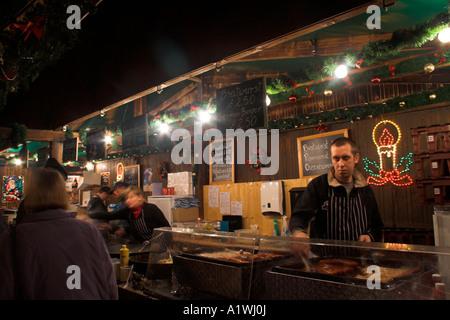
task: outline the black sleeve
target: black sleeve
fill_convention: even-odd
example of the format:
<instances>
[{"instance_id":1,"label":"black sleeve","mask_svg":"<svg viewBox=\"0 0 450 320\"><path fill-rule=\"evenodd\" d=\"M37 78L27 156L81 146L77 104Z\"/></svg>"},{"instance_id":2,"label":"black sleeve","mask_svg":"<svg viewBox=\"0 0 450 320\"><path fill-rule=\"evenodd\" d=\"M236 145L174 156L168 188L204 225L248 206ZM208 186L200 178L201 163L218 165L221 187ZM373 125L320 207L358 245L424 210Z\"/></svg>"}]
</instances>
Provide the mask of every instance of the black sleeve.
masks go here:
<instances>
[{"instance_id":1,"label":"black sleeve","mask_svg":"<svg viewBox=\"0 0 450 320\"><path fill-rule=\"evenodd\" d=\"M152 213L152 219L153 219L155 224L155 228L166 227L170 227L170 225L163 213L156 205L148 203L147 205L149 206Z\"/></svg>"},{"instance_id":2,"label":"black sleeve","mask_svg":"<svg viewBox=\"0 0 450 320\"><path fill-rule=\"evenodd\" d=\"M100 211L88 213L90 218L94 219L111 220L121 219L124 220L128 220L129 218L130 209L126 206L122 206L122 207L112 212L102 211Z\"/></svg>"},{"instance_id":3,"label":"black sleeve","mask_svg":"<svg viewBox=\"0 0 450 320\"><path fill-rule=\"evenodd\" d=\"M318 180L315 179L309 183L305 191L292 210L291 218L289 224L289 228L291 233L296 230L300 230L307 234L308 230L308 227L311 220L314 216L318 209L319 197L317 188L317 184Z\"/></svg>"},{"instance_id":4,"label":"black sleeve","mask_svg":"<svg viewBox=\"0 0 450 320\"><path fill-rule=\"evenodd\" d=\"M366 195L367 198L366 203L367 203L366 208L370 213L369 216L369 229L368 234L374 242L382 242L382 233L383 223L379 211L376 199L372 189L368 185Z\"/></svg>"}]
</instances>

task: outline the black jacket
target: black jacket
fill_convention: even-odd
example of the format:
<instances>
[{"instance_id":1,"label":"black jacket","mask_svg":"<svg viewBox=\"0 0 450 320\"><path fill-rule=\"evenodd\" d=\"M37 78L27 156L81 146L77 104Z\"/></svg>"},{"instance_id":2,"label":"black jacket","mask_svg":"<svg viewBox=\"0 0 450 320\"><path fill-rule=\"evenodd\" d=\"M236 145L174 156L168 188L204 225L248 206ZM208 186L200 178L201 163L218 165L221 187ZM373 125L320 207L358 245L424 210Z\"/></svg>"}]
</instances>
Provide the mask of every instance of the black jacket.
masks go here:
<instances>
[{"instance_id":1,"label":"black jacket","mask_svg":"<svg viewBox=\"0 0 450 320\"><path fill-rule=\"evenodd\" d=\"M383 224L378 209L377 203L372 190L360 172L355 170L354 176L355 185L348 196L345 187L340 184L334 176L334 170L332 167L329 172L314 179L309 183L306 190L293 209L289 226L291 233L295 230L301 230L306 233L309 231L310 238L357 241L360 235L369 235L372 241L381 241Z\"/></svg>"}]
</instances>

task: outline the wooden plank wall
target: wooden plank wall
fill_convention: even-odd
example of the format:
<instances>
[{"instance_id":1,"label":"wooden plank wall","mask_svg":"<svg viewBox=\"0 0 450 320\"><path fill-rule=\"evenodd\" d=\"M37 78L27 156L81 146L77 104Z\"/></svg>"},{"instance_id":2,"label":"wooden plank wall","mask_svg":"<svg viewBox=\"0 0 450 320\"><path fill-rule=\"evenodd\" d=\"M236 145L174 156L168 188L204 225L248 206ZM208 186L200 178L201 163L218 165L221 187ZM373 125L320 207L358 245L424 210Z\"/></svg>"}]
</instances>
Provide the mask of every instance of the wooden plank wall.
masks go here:
<instances>
[{"instance_id":1,"label":"wooden plank wall","mask_svg":"<svg viewBox=\"0 0 450 320\"><path fill-rule=\"evenodd\" d=\"M271 180L281 180L285 181L286 214L290 217L290 207L289 190L294 187L304 187L309 181L299 178L297 147L297 138L318 133L315 126L288 130L280 132L280 165L278 173L273 176L262 176L255 169L245 165L236 165L235 178L236 183L227 188L226 184L219 187L221 191L231 191L231 201L243 201L244 209L243 223L246 229L252 224L258 224L263 234L271 234L273 226L272 220L261 215L260 208L260 182ZM377 123L382 120L391 120L397 123L402 131L402 139L398 146L397 156L401 157L413 151L412 140L409 133L411 128L441 124L450 123L450 105L427 106L396 113L353 122L338 122L327 125L329 131L347 128L349 132L349 136L355 140L361 149L361 156L374 160L378 159L376 148L372 141L372 130ZM429 205L421 205L416 185L405 187L395 187L391 185L385 185L380 187L373 187L380 209L381 214L386 227L432 229L432 221L433 207ZM96 172L110 172L111 187L117 173L117 163L122 162L125 166L137 164L141 165L141 179L142 181L144 168L153 168L154 176L153 182L160 182L157 171L160 161L168 161L170 165L170 172L192 171L192 166L171 164L169 152L127 159L120 159L97 162L96 167ZM200 166L199 183L196 189L196 195L202 204L200 216L206 219L222 219L217 208L209 208L208 201L209 166L204 164ZM0 177L12 175L23 175L25 193L31 170L18 167L0 167ZM411 165L411 177L417 177L415 165ZM362 161L357 167L367 177L367 173L363 171ZM251 181L253 186L249 187Z\"/></svg>"},{"instance_id":2,"label":"wooden plank wall","mask_svg":"<svg viewBox=\"0 0 450 320\"><path fill-rule=\"evenodd\" d=\"M240 193L246 195L241 198L244 203L244 227L248 228L252 221L261 221L261 231L271 235L273 225L261 219L260 200L259 196L252 193L248 196L240 189L249 190L247 182L255 182L271 180L285 180L285 198L289 201L289 191L286 187L301 187L306 185L308 181L299 178L297 147L297 138L318 133L315 127L309 127L292 130L288 130L280 133L280 167L278 173L273 176L261 176L256 170L244 165L236 165L235 181L236 185L229 188L221 186L220 191L230 191L232 201L238 201ZM450 105L445 105L427 106L396 113L353 122L338 122L327 125L328 131L332 131L347 128L350 136L361 147L361 158L366 157L373 161L378 160L378 155L372 139L372 130L380 120L391 120L398 124L402 133L402 138L397 147L397 157L405 156L414 150L410 133L411 128L441 124L450 122ZM394 228L417 228L432 229L432 223L433 205L421 205L418 191L415 185L404 187L396 187L391 184L387 184L383 186L373 186L385 227ZM204 213L206 219L219 219L218 212L216 208L209 208L207 200L208 186L205 186L203 191L204 195ZM368 178L368 173L363 170L363 160L356 167ZM414 178L418 176L414 165L412 165L410 175ZM290 207L286 213L290 218Z\"/></svg>"}]
</instances>

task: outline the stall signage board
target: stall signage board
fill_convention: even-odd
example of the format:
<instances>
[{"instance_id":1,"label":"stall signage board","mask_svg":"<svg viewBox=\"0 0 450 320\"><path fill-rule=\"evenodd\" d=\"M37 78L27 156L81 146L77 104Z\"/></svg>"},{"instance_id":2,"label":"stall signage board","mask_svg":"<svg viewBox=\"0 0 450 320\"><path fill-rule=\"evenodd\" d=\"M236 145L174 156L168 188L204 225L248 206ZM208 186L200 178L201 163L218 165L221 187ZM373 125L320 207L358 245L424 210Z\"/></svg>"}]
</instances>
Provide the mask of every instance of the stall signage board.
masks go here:
<instances>
[{"instance_id":1,"label":"stall signage board","mask_svg":"<svg viewBox=\"0 0 450 320\"><path fill-rule=\"evenodd\" d=\"M102 159L106 157L105 135L105 131L102 129L93 130L88 132L86 136L86 157L89 162L96 159Z\"/></svg>"},{"instance_id":2,"label":"stall signage board","mask_svg":"<svg viewBox=\"0 0 450 320\"><path fill-rule=\"evenodd\" d=\"M140 165L134 165L130 166L125 166L124 169L124 173L123 182L127 183L131 186L135 186L140 187Z\"/></svg>"},{"instance_id":3,"label":"stall signage board","mask_svg":"<svg viewBox=\"0 0 450 320\"><path fill-rule=\"evenodd\" d=\"M144 145L148 145L148 126L147 115L146 114L139 116L125 122L124 122L122 130L122 144L124 149L135 148Z\"/></svg>"},{"instance_id":4,"label":"stall signage board","mask_svg":"<svg viewBox=\"0 0 450 320\"><path fill-rule=\"evenodd\" d=\"M62 160L63 162L74 161L78 161L78 137L74 137L76 138L68 139L63 142L63 155Z\"/></svg>"},{"instance_id":5,"label":"stall signage board","mask_svg":"<svg viewBox=\"0 0 450 320\"><path fill-rule=\"evenodd\" d=\"M234 183L234 139L227 139L225 140L217 140L211 141L209 146L210 164L210 184L215 184ZM213 157L220 157L223 159L222 163L213 163ZM231 143L226 143L228 141Z\"/></svg>"},{"instance_id":6,"label":"stall signage board","mask_svg":"<svg viewBox=\"0 0 450 320\"><path fill-rule=\"evenodd\" d=\"M340 137L348 137L348 130L346 129L334 131L297 138L298 155L299 163L299 170L300 178L311 177L327 173L332 166L332 160L330 156L330 151L331 143L336 139Z\"/></svg>"},{"instance_id":7,"label":"stall signage board","mask_svg":"<svg viewBox=\"0 0 450 320\"><path fill-rule=\"evenodd\" d=\"M235 85L219 89L216 92L217 109L216 113L217 117L217 128L225 135L227 129L243 129L244 131L251 128L255 129L267 127L267 111L266 100L265 77L254 79Z\"/></svg>"}]
</instances>

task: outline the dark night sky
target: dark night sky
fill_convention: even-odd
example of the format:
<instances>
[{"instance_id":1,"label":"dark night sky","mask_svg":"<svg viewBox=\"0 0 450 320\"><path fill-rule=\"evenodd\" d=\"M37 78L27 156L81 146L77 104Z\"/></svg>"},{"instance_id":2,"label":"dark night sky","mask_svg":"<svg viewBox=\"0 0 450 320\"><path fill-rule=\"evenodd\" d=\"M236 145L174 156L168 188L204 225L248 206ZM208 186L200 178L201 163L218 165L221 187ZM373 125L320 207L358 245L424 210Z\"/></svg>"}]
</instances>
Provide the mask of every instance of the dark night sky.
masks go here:
<instances>
[{"instance_id":1,"label":"dark night sky","mask_svg":"<svg viewBox=\"0 0 450 320\"><path fill-rule=\"evenodd\" d=\"M37 129L54 129L113 103L190 71L313 23L363 4L368 1L291 1L287 2L245 1L234 2L192 1L179 2L161 1L160 5L152 1L139 1L133 0L121 1L105 0L99 6L97 14L88 16L81 24L82 31L80 44L65 55L56 65L48 68L33 84L30 90L12 99L0 116L0 126L7 126L14 122L24 123L27 127Z\"/></svg>"}]
</instances>

